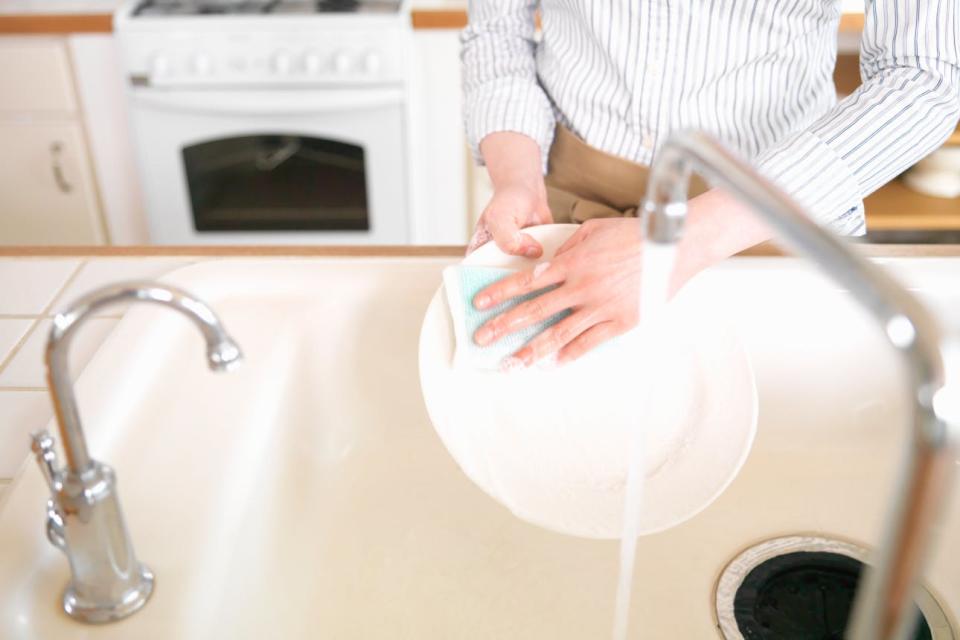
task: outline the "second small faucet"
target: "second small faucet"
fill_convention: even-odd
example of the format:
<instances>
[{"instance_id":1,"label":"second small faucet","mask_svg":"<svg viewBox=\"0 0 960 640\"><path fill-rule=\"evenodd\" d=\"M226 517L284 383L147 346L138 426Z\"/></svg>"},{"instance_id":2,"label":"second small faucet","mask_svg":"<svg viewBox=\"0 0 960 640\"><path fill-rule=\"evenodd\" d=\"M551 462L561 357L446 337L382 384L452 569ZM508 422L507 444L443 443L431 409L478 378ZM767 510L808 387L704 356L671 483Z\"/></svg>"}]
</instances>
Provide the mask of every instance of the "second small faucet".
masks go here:
<instances>
[{"instance_id":1,"label":"second small faucet","mask_svg":"<svg viewBox=\"0 0 960 640\"><path fill-rule=\"evenodd\" d=\"M143 607L153 591L154 577L148 568L137 560L122 514L116 488L116 476L110 467L91 458L83 431L69 373L68 356L71 341L84 321L99 309L119 303L140 301L160 304L181 312L197 326L206 340L208 365L215 371L230 370L242 360L242 354L236 342L226 333L217 317L208 306L178 288L153 283L125 283L102 288L83 297L55 317L46 348L47 377L66 460L64 468L58 467L53 439L45 430L33 435L32 447L51 492L47 507L47 535L51 542L66 554L71 567L71 579L63 594L63 608L72 618L91 623L102 623L123 618Z\"/></svg>"}]
</instances>

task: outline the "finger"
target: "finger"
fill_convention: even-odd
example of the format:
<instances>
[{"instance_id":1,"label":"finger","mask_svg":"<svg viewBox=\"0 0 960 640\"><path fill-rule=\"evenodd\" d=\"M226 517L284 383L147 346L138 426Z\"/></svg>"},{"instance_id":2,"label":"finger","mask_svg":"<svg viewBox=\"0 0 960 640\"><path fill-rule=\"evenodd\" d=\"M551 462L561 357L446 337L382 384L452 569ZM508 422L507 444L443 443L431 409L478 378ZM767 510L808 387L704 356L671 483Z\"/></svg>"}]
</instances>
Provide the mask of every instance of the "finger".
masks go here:
<instances>
[{"instance_id":1,"label":"finger","mask_svg":"<svg viewBox=\"0 0 960 640\"><path fill-rule=\"evenodd\" d=\"M536 259L540 258L543 254L543 246L527 233L521 233L521 248L520 253L527 258Z\"/></svg>"},{"instance_id":2,"label":"finger","mask_svg":"<svg viewBox=\"0 0 960 640\"><path fill-rule=\"evenodd\" d=\"M467 247L466 254L468 255L492 239L492 235L486 227L482 220L477 226L475 231Z\"/></svg>"},{"instance_id":3,"label":"finger","mask_svg":"<svg viewBox=\"0 0 960 640\"><path fill-rule=\"evenodd\" d=\"M558 352L557 360L558 364L562 364L573 361L581 357L599 345L625 332L616 322L607 321L602 323L594 325L577 336Z\"/></svg>"},{"instance_id":4,"label":"finger","mask_svg":"<svg viewBox=\"0 0 960 640\"><path fill-rule=\"evenodd\" d=\"M481 346L486 346L495 342L507 335L536 324L545 321L554 315L570 307L568 292L558 289L521 303L512 309L493 318L480 327L474 334L474 341Z\"/></svg>"},{"instance_id":5,"label":"finger","mask_svg":"<svg viewBox=\"0 0 960 640\"><path fill-rule=\"evenodd\" d=\"M542 248L530 235L521 233L517 222L512 216L494 216L489 217L486 222L487 227L491 233L498 247L505 253L533 258L539 257L542 253Z\"/></svg>"},{"instance_id":6,"label":"finger","mask_svg":"<svg viewBox=\"0 0 960 640\"><path fill-rule=\"evenodd\" d=\"M516 368L519 363L524 367L529 367L541 360L557 353L585 332L590 330L592 321L588 314L583 312L578 312L567 317L542 332L521 349L514 354L513 358L520 362L505 362L505 368Z\"/></svg>"},{"instance_id":7,"label":"finger","mask_svg":"<svg viewBox=\"0 0 960 640\"><path fill-rule=\"evenodd\" d=\"M554 255L557 256L569 251L583 241L589 233L590 225L586 223L580 226L557 250Z\"/></svg>"},{"instance_id":8,"label":"finger","mask_svg":"<svg viewBox=\"0 0 960 640\"><path fill-rule=\"evenodd\" d=\"M480 291L473 299L474 308L482 310L497 306L507 300L539 290L551 285L561 283L564 278L562 267L548 262L543 262L536 265L533 269L522 271L502 279Z\"/></svg>"}]
</instances>

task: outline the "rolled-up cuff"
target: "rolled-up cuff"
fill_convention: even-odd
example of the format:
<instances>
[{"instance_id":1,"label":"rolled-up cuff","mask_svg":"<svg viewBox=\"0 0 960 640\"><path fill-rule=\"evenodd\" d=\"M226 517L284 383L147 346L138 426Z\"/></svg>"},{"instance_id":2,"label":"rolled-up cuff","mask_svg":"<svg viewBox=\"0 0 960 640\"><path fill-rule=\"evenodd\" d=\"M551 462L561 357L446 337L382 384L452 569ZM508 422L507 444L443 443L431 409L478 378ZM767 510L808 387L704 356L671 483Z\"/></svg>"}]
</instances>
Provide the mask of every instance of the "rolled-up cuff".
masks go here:
<instances>
[{"instance_id":1,"label":"rolled-up cuff","mask_svg":"<svg viewBox=\"0 0 960 640\"><path fill-rule=\"evenodd\" d=\"M541 151L542 171L546 173L548 156L553 139L556 120L550 101L538 83L517 79L504 79L485 84L467 98L465 113L465 123L468 141L476 161L482 165L483 161L479 146L484 137L495 132L516 132L532 138L538 145Z\"/></svg>"},{"instance_id":2,"label":"rolled-up cuff","mask_svg":"<svg viewBox=\"0 0 960 640\"><path fill-rule=\"evenodd\" d=\"M754 163L759 172L796 200L815 220L842 235L859 236L866 232L864 209L859 183L845 162L830 147L814 134L804 131L791 137L760 155Z\"/></svg>"}]
</instances>

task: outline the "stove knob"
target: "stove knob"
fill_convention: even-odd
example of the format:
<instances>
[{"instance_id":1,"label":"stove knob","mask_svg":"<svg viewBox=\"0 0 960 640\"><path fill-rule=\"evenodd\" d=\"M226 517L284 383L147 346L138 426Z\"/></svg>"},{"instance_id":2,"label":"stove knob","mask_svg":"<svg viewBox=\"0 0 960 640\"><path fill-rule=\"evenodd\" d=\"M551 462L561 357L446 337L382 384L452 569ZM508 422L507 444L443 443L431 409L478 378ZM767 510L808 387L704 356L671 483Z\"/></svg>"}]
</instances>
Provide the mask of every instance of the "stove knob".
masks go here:
<instances>
[{"instance_id":1,"label":"stove knob","mask_svg":"<svg viewBox=\"0 0 960 640\"><path fill-rule=\"evenodd\" d=\"M150 72L152 76L161 77L169 75L172 66L170 60L165 56L161 54L157 54L152 57L150 61Z\"/></svg>"},{"instance_id":2,"label":"stove knob","mask_svg":"<svg viewBox=\"0 0 960 640\"><path fill-rule=\"evenodd\" d=\"M366 53L363 59L363 68L366 73L373 75L378 73L382 67L382 57L376 52L371 51L371 52Z\"/></svg>"},{"instance_id":3,"label":"stove knob","mask_svg":"<svg viewBox=\"0 0 960 640\"><path fill-rule=\"evenodd\" d=\"M290 72L292 67L291 59L288 53L284 51L278 51L273 56L271 64L273 70L278 73L282 74L286 74Z\"/></svg>"},{"instance_id":4,"label":"stove knob","mask_svg":"<svg viewBox=\"0 0 960 640\"><path fill-rule=\"evenodd\" d=\"M193 57L192 64L192 68L194 72L200 75L207 75L212 69L212 61L209 55L203 54L198 54Z\"/></svg>"},{"instance_id":5,"label":"stove knob","mask_svg":"<svg viewBox=\"0 0 960 640\"><path fill-rule=\"evenodd\" d=\"M345 52L340 51L334 55L332 60L334 72L341 75L348 73L352 67L350 56Z\"/></svg>"},{"instance_id":6,"label":"stove knob","mask_svg":"<svg viewBox=\"0 0 960 640\"><path fill-rule=\"evenodd\" d=\"M303 61L304 67L308 73L313 73L311 74L319 73L322 69L322 59L316 51L310 50L304 56Z\"/></svg>"}]
</instances>

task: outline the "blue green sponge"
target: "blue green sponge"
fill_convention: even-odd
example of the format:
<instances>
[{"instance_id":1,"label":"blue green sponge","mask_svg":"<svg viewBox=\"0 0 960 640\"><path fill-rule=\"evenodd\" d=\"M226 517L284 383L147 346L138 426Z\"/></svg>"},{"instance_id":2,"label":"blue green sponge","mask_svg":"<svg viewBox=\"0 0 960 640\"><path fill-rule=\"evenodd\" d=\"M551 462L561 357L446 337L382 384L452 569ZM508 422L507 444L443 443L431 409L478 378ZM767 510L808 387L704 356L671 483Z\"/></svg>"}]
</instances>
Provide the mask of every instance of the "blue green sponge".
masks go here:
<instances>
[{"instance_id":1,"label":"blue green sponge","mask_svg":"<svg viewBox=\"0 0 960 640\"><path fill-rule=\"evenodd\" d=\"M460 265L446 268L443 273L444 287L453 322L455 337L455 348L453 366L492 371L500 371L504 359L512 355L536 336L568 315L570 310L562 311L541 322L513 333L486 347L477 346L473 338L476 331L488 320L522 303L554 289L555 285L507 301L491 309L479 310L473 306L473 299L482 289L516 272L510 269Z\"/></svg>"}]
</instances>

